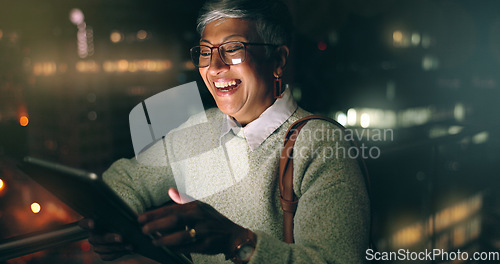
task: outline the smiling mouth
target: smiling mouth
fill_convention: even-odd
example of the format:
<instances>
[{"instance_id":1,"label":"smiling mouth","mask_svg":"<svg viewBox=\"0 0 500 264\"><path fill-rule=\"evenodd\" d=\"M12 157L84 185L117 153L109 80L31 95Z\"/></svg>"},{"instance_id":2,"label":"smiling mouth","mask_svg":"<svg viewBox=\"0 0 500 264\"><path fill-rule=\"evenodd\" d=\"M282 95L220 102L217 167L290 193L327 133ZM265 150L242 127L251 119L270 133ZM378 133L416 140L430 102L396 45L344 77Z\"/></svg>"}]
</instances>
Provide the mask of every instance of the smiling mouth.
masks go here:
<instances>
[{"instance_id":1,"label":"smiling mouth","mask_svg":"<svg viewBox=\"0 0 500 264\"><path fill-rule=\"evenodd\" d=\"M240 80L230 80L232 81L224 82L214 82L214 85L217 89L218 90L222 92L228 92L233 90L237 88L241 82Z\"/></svg>"}]
</instances>

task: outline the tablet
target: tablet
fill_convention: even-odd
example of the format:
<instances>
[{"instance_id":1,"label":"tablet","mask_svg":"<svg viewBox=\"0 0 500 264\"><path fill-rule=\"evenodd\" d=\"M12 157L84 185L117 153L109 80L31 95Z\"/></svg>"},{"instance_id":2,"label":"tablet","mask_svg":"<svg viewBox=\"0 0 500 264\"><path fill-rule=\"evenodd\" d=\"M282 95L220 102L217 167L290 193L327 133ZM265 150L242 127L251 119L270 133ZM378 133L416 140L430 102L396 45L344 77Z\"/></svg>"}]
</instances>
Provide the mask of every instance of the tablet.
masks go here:
<instances>
[{"instance_id":1,"label":"tablet","mask_svg":"<svg viewBox=\"0 0 500 264\"><path fill-rule=\"evenodd\" d=\"M167 248L154 246L152 243L152 237L146 235L142 233L140 225L137 221L137 214L96 174L36 158L30 157L25 157L20 168L26 174L84 217L93 219L105 228L111 232L118 233L122 235L125 241L133 245L135 252L162 263L192 263L188 258L181 254L174 253Z\"/></svg>"}]
</instances>

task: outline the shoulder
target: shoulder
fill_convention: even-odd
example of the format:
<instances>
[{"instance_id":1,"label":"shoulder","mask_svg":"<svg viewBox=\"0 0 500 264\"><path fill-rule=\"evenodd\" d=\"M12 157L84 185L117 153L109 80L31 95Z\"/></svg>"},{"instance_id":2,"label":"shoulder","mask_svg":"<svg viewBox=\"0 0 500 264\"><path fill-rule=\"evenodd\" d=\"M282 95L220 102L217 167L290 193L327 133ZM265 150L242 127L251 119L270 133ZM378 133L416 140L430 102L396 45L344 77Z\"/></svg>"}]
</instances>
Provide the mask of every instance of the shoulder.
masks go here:
<instances>
[{"instance_id":1,"label":"shoulder","mask_svg":"<svg viewBox=\"0 0 500 264\"><path fill-rule=\"evenodd\" d=\"M296 144L304 144L316 142L330 142L334 142L339 140L343 138L342 136L345 132L345 128L340 124L334 120L327 117L323 117L326 119L317 118L308 120L306 124L302 128L297 138ZM289 128L292 124L301 119L313 115L313 114L299 107L295 113L287 120L286 126Z\"/></svg>"},{"instance_id":2,"label":"shoulder","mask_svg":"<svg viewBox=\"0 0 500 264\"><path fill-rule=\"evenodd\" d=\"M360 169L355 158L350 158L349 153L352 147L352 142L345 135L345 128L336 122L332 122L320 119L312 119L301 129L299 134L296 139L293 151L294 167L294 190L299 197L316 184L321 183L322 188L327 188L346 184L352 189L355 185L357 190L363 187L363 182ZM304 117L312 115L312 114L299 108L290 120L290 124Z\"/></svg>"},{"instance_id":3,"label":"shoulder","mask_svg":"<svg viewBox=\"0 0 500 264\"><path fill-rule=\"evenodd\" d=\"M343 126L341 125L336 121L332 119L325 116L317 115L303 109L304 108L298 107L296 111L292 114L286 122L290 125L299 120L306 117L311 116L319 116L324 118L326 119L313 119L309 121L308 122L308 123L310 127L314 127L314 124L327 124L331 125L328 127L334 128L343 129Z\"/></svg>"},{"instance_id":4,"label":"shoulder","mask_svg":"<svg viewBox=\"0 0 500 264\"><path fill-rule=\"evenodd\" d=\"M303 118L307 116L313 115L312 113L307 111L300 107L297 107L297 109L295 111L289 118L286 122L287 123L290 125L295 122L302 118Z\"/></svg>"}]
</instances>

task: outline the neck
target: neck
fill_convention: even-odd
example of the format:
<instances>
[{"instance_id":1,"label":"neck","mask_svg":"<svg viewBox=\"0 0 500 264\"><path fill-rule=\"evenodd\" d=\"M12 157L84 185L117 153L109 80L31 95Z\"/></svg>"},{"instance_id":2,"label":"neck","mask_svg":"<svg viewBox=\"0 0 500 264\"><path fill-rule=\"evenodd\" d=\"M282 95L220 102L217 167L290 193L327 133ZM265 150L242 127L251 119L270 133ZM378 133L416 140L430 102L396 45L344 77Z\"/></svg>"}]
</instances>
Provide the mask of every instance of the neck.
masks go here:
<instances>
[{"instance_id":1,"label":"neck","mask_svg":"<svg viewBox=\"0 0 500 264\"><path fill-rule=\"evenodd\" d=\"M273 105L276 99L273 96L273 99L265 106L260 109L255 109L255 111L253 112L251 112L244 116L237 116L239 115L229 116L238 123L241 127L245 127L248 124L260 117L261 114L271 106Z\"/></svg>"}]
</instances>

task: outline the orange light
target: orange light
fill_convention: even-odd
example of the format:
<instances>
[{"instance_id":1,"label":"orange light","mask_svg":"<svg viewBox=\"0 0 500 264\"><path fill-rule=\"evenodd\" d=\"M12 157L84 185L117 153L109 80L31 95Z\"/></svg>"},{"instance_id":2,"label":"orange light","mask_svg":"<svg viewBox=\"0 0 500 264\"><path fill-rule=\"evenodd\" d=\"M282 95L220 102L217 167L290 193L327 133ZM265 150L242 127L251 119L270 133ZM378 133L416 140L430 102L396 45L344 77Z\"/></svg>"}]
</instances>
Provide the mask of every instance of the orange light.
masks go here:
<instances>
[{"instance_id":1,"label":"orange light","mask_svg":"<svg viewBox=\"0 0 500 264\"><path fill-rule=\"evenodd\" d=\"M23 126L23 127L28 125L29 121L28 117L26 116L21 116L19 120L21 126Z\"/></svg>"},{"instance_id":2,"label":"orange light","mask_svg":"<svg viewBox=\"0 0 500 264\"><path fill-rule=\"evenodd\" d=\"M123 72L127 71L129 67L129 62L127 60L123 59L117 62L118 66L118 71Z\"/></svg>"},{"instance_id":3,"label":"orange light","mask_svg":"<svg viewBox=\"0 0 500 264\"><path fill-rule=\"evenodd\" d=\"M110 39L113 43L117 43L122 41L124 37L123 34L117 31L115 31L110 34Z\"/></svg>"},{"instance_id":4,"label":"orange light","mask_svg":"<svg viewBox=\"0 0 500 264\"><path fill-rule=\"evenodd\" d=\"M31 206L31 208L32 212L36 214L40 212L41 208L40 204L39 204L35 202L36 203L32 203Z\"/></svg>"},{"instance_id":5,"label":"orange light","mask_svg":"<svg viewBox=\"0 0 500 264\"><path fill-rule=\"evenodd\" d=\"M393 34L393 39L395 43L401 43L403 40L403 33L400 31L394 31Z\"/></svg>"},{"instance_id":6,"label":"orange light","mask_svg":"<svg viewBox=\"0 0 500 264\"><path fill-rule=\"evenodd\" d=\"M0 189L1 191L4 187L4 183L2 179L0 179Z\"/></svg>"}]
</instances>

